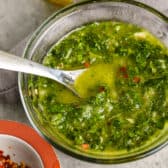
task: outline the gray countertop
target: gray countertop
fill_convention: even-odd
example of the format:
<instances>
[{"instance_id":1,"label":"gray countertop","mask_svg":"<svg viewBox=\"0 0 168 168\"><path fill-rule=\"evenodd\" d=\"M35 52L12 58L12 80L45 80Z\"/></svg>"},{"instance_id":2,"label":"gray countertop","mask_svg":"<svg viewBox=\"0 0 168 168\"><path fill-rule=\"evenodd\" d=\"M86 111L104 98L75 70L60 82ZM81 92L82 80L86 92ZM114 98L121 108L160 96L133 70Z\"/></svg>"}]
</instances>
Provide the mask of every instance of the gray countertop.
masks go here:
<instances>
[{"instance_id":1,"label":"gray countertop","mask_svg":"<svg viewBox=\"0 0 168 168\"><path fill-rule=\"evenodd\" d=\"M12 52L16 54L21 55L28 39L33 31L51 14L59 8L50 4L43 0L0 0L0 49ZM103 167L108 168L112 167L115 168L131 168L129 167L138 168L168 168L168 147L165 148L156 153L144 159L128 163L117 165L104 165L94 164L78 160L67 155L56 149L57 155L60 160L62 168L99 168ZM8 96L9 100L4 100L7 98L1 96L0 92L0 119L5 119L18 121L29 124L29 122L26 116L20 101L17 90L17 87L14 86L12 89L16 90L16 92L11 92ZM152 6L157 9L161 11L168 16L168 1L164 0L138 0ZM5 72L2 73L0 69L0 91L2 88L2 82L6 82L7 84L12 85L12 80L15 80L17 74L9 74L7 77Z\"/></svg>"}]
</instances>

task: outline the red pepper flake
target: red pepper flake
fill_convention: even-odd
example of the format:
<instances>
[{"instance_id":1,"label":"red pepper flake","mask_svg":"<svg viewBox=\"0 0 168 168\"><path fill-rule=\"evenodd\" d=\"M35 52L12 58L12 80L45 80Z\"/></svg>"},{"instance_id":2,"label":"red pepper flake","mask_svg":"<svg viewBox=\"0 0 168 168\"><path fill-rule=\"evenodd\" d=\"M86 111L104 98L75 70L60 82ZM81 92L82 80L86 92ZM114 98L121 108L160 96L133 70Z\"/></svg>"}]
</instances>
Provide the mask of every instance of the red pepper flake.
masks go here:
<instances>
[{"instance_id":1,"label":"red pepper flake","mask_svg":"<svg viewBox=\"0 0 168 168\"><path fill-rule=\"evenodd\" d=\"M85 69L86 68L89 68L90 67L90 63L86 61L84 64Z\"/></svg>"},{"instance_id":2,"label":"red pepper flake","mask_svg":"<svg viewBox=\"0 0 168 168\"><path fill-rule=\"evenodd\" d=\"M133 79L134 84L135 83L139 83L140 81L140 77L135 76Z\"/></svg>"},{"instance_id":3,"label":"red pepper flake","mask_svg":"<svg viewBox=\"0 0 168 168\"><path fill-rule=\"evenodd\" d=\"M4 155L3 154L3 151L1 149L0 151L0 156Z\"/></svg>"},{"instance_id":4,"label":"red pepper flake","mask_svg":"<svg viewBox=\"0 0 168 168\"><path fill-rule=\"evenodd\" d=\"M105 91L105 87L101 86L100 86L98 90L99 92L100 93Z\"/></svg>"},{"instance_id":5,"label":"red pepper flake","mask_svg":"<svg viewBox=\"0 0 168 168\"><path fill-rule=\"evenodd\" d=\"M120 67L120 72L126 73L127 69L124 65L123 67Z\"/></svg>"},{"instance_id":6,"label":"red pepper flake","mask_svg":"<svg viewBox=\"0 0 168 168\"><path fill-rule=\"evenodd\" d=\"M29 167L22 162L19 164L16 163L11 160L9 155L4 156L3 153L4 153L1 149L0 152L0 168L19 168L17 167L22 168L31 168Z\"/></svg>"},{"instance_id":7,"label":"red pepper flake","mask_svg":"<svg viewBox=\"0 0 168 168\"><path fill-rule=\"evenodd\" d=\"M83 144L82 143L82 148L85 150L89 149L89 144L85 144L87 143Z\"/></svg>"},{"instance_id":8,"label":"red pepper flake","mask_svg":"<svg viewBox=\"0 0 168 168\"><path fill-rule=\"evenodd\" d=\"M127 79L128 78L128 74L123 74L123 78Z\"/></svg>"},{"instance_id":9,"label":"red pepper flake","mask_svg":"<svg viewBox=\"0 0 168 168\"><path fill-rule=\"evenodd\" d=\"M123 78L127 79L129 77L127 73L127 69L126 66L121 66L123 67L120 67L119 71L121 74Z\"/></svg>"}]
</instances>

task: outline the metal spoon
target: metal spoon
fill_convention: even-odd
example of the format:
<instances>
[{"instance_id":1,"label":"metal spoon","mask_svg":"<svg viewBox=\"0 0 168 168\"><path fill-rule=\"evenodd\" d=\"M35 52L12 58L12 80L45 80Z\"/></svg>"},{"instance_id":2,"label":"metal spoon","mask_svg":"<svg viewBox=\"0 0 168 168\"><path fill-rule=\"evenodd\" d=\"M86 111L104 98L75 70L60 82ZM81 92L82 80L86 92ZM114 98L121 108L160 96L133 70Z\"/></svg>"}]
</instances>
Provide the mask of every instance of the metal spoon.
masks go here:
<instances>
[{"instance_id":1,"label":"metal spoon","mask_svg":"<svg viewBox=\"0 0 168 168\"><path fill-rule=\"evenodd\" d=\"M87 69L73 70L71 71L59 70L51 68L45 66L27 59L22 58L8 53L3 51L0 51L0 69L3 69L15 71L27 73L49 78L54 80L62 84L68 88L74 93L78 96L80 97L74 87L74 83L77 77Z\"/></svg>"}]
</instances>

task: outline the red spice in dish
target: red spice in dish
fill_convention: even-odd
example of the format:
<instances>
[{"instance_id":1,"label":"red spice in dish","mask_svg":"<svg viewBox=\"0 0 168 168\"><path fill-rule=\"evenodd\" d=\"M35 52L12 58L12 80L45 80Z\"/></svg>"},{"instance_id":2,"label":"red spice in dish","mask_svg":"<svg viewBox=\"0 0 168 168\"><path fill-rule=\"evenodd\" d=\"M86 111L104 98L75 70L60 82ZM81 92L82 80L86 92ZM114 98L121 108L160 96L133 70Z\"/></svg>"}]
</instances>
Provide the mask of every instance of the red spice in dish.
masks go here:
<instances>
[{"instance_id":1,"label":"red spice in dish","mask_svg":"<svg viewBox=\"0 0 168 168\"><path fill-rule=\"evenodd\" d=\"M129 77L127 73L127 67L123 66L121 68L120 66L119 72L121 73L123 78L127 79Z\"/></svg>"},{"instance_id":2,"label":"red spice in dish","mask_svg":"<svg viewBox=\"0 0 168 168\"><path fill-rule=\"evenodd\" d=\"M89 144L82 144L82 148L85 150L89 149Z\"/></svg>"},{"instance_id":3,"label":"red spice in dish","mask_svg":"<svg viewBox=\"0 0 168 168\"><path fill-rule=\"evenodd\" d=\"M135 83L139 83L140 81L140 77L135 76L133 79L134 84Z\"/></svg>"},{"instance_id":4,"label":"red spice in dish","mask_svg":"<svg viewBox=\"0 0 168 168\"><path fill-rule=\"evenodd\" d=\"M86 68L89 68L90 66L90 62L86 61L84 64L85 69Z\"/></svg>"},{"instance_id":5,"label":"red spice in dish","mask_svg":"<svg viewBox=\"0 0 168 168\"><path fill-rule=\"evenodd\" d=\"M21 162L20 164L16 163L11 160L9 155L6 156L2 153L4 153L1 149L0 152L0 168L31 168L26 165L24 164L26 163Z\"/></svg>"}]
</instances>

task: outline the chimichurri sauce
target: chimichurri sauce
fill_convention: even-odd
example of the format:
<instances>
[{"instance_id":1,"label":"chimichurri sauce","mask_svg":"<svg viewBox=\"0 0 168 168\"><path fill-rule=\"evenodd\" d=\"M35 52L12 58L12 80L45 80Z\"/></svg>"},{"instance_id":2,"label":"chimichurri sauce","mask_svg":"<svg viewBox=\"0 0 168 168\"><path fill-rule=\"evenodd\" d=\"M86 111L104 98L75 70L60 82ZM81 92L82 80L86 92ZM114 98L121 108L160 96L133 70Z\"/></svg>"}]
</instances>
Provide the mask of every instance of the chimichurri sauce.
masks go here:
<instances>
[{"instance_id":1,"label":"chimichurri sauce","mask_svg":"<svg viewBox=\"0 0 168 168\"><path fill-rule=\"evenodd\" d=\"M168 53L167 49L160 41L147 31L134 25L120 22L106 21L108 22L99 22L89 24L75 30L66 36L53 46L43 61L44 65L54 68L68 70L84 68L89 68L75 81L75 87L83 98L81 99L77 97L70 91L63 86L51 80L40 77L32 77L29 81L33 105L37 109L41 110L40 117L43 121L61 134L67 139L71 141L73 145L81 149L98 151L117 150L128 150L135 149L144 145L159 131L163 130L168 117Z\"/></svg>"}]
</instances>

